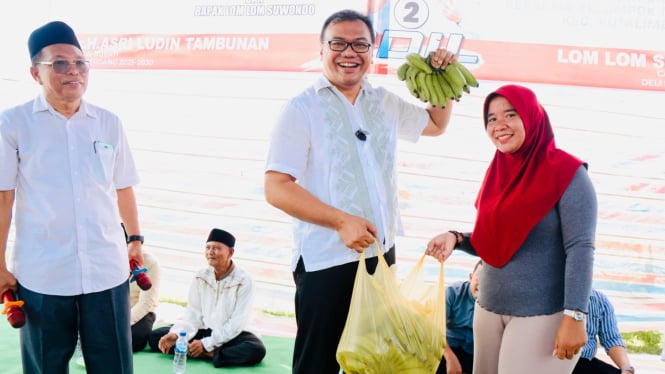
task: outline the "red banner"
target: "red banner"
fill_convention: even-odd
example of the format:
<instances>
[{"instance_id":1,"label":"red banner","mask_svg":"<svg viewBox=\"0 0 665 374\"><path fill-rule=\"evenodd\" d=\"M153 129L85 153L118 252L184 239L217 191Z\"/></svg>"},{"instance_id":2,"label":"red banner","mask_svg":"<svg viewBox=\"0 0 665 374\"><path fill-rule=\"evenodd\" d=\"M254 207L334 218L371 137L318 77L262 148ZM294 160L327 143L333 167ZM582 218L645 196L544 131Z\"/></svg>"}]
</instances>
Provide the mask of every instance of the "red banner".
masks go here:
<instances>
[{"instance_id":1,"label":"red banner","mask_svg":"<svg viewBox=\"0 0 665 374\"><path fill-rule=\"evenodd\" d=\"M80 35L82 45L95 68L112 69L256 70L261 71L311 71L320 69L319 60L318 34L193 34L171 35L130 34L126 35ZM600 48L489 41L466 39L460 44L460 58L480 80L516 81L662 91L665 87L665 54L654 51L610 48ZM394 73L395 68L403 62L403 57L393 52L400 48L397 42L391 43L386 55L395 57L375 58L374 73ZM442 44L450 43L449 39L441 39ZM425 38L424 44L430 44Z\"/></svg>"}]
</instances>

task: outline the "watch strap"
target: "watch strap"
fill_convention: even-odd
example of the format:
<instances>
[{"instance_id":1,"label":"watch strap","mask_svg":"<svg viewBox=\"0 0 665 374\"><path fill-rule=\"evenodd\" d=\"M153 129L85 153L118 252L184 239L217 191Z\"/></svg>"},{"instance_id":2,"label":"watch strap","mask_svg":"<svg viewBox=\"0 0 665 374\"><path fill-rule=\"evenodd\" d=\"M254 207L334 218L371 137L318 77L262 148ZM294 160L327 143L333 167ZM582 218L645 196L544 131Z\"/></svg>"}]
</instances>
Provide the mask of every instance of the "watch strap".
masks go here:
<instances>
[{"instance_id":1,"label":"watch strap","mask_svg":"<svg viewBox=\"0 0 665 374\"><path fill-rule=\"evenodd\" d=\"M127 237L127 241L128 245L130 242L136 241L140 241L141 244L145 243L144 242L144 236L140 235L131 235Z\"/></svg>"},{"instance_id":2,"label":"watch strap","mask_svg":"<svg viewBox=\"0 0 665 374\"><path fill-rule=\"evenodd\" d=\"M564 309L563 314L571 317L577 321L582 321L586 319L586 314L578 310Z\"/></svg>"}]
</instances>

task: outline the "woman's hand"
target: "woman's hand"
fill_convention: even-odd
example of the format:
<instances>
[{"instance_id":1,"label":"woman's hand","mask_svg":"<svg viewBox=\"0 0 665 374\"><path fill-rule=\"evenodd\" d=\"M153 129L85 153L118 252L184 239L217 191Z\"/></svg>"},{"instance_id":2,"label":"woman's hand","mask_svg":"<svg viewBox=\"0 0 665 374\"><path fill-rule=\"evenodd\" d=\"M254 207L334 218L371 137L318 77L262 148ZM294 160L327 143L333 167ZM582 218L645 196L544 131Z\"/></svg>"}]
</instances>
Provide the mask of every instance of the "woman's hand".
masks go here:
<instances>
[{"instance_id":1,"label":"woman's hand","mask_svg":"<svg viewBox=\"0 0 665 374\"><path fill-rule=\"evenodd\" d=\"M587 337L585 325L584 321L577 321L570 317L564 315L560 324L555 338L553 356L557 357L560 359L572 359L579 354L581 350L587 342Z\"/></svg>"},{"instance_id":2,"label":"woman's hand","mask_svg":"<svg viewBox=\"0 0 665 374\"><path fill-rule=\"evenodd\" d=\"M457 239L456 235L450 232L446 232L433 237L428 243L427 248L425 253L435 258L441 262L445 261L451 255L453 250L457 243Z\"/></svg>"}]
</instances>

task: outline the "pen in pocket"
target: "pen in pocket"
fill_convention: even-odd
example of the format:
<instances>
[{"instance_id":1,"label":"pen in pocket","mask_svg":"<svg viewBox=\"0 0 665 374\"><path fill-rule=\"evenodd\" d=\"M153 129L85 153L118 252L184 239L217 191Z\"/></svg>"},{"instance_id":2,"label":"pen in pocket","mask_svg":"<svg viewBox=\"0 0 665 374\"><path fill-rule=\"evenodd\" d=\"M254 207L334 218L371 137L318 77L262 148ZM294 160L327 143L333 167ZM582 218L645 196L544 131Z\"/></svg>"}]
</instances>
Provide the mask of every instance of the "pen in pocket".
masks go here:
<instances>
[{"instance_id":1,"label":"pen in pocket","mask_svg":"<svg viewBox=\"0 0 665 374\"><path fill-rule=\"evenodd\" d=\"M96 140L97 141L93 141L93 149L96 154L99 151L97 150L107 149L112 150L113 148L114 147L110 144L106 143L102 141Z\"/></svg>"}]
</instances>

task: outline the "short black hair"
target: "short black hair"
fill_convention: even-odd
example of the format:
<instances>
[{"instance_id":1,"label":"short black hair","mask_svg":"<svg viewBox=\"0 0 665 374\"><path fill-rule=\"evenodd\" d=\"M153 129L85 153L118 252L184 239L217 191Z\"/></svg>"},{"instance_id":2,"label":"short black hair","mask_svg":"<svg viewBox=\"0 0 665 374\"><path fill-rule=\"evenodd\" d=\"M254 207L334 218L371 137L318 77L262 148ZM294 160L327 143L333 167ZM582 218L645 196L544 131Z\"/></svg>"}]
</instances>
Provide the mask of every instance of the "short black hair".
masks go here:
<instances>
[{"instance_id":1,"label":"short black hair","mask_svg":"<svg viewBox=\"0 0 665 374\"><path fill-rule=\"evenodd\" d=\"M369 17L354 10L346 9L334 13L327 18L323 24L320 35L320 42L323 43L324 34L329 25L339 23L339 22L359 20L366 24L369 30L371 37L371 43L374 44L375 42L375 35L373 27L371 21Z\"/></svg>"}]
</instances>

